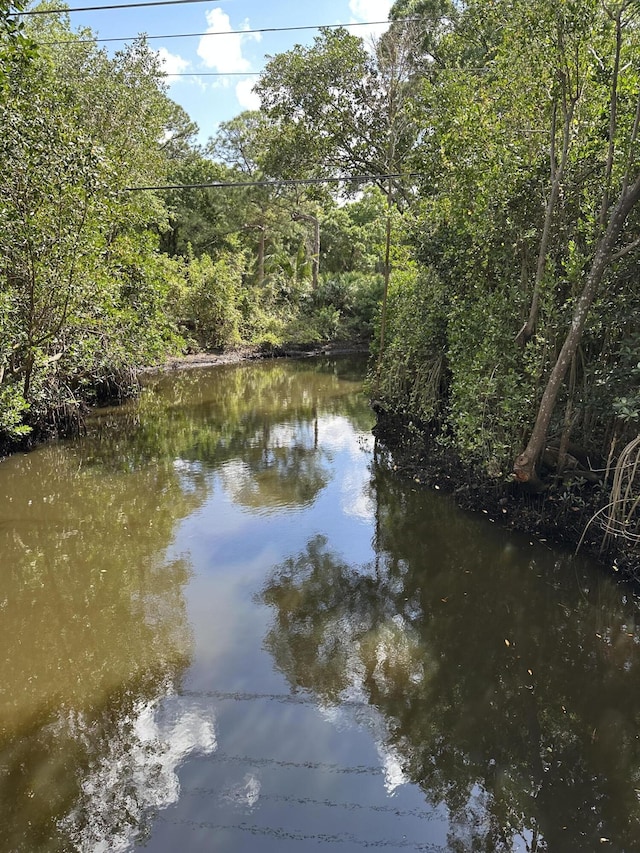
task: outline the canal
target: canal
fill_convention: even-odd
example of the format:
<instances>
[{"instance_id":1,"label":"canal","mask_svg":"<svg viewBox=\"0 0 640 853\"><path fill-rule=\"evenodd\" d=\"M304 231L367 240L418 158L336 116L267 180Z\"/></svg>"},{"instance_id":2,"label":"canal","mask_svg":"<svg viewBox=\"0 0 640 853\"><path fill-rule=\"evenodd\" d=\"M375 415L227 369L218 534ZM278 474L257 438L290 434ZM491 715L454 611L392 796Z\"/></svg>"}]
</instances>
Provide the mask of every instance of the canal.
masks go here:
<instances>
[{"instance_id":1,"label":"canal","mask_svg":"<svg viewBox=\"0 0 640 853\"><path fill-rule=\"evenodd\" d=\"M484 516L461 513L447 497L396 477L372 436L373 417L362 389L365 362L342 358L266 362L177 372L152 378L140 399L117 409L98 410L81 441L55 443L0 462L0 850L12 853L118 851L283 853L332 848L349 853L367 848L410 851L561 851L640 851L640 641L638 598L587 560L497 527Z\"/></svg>"}]
</instances>

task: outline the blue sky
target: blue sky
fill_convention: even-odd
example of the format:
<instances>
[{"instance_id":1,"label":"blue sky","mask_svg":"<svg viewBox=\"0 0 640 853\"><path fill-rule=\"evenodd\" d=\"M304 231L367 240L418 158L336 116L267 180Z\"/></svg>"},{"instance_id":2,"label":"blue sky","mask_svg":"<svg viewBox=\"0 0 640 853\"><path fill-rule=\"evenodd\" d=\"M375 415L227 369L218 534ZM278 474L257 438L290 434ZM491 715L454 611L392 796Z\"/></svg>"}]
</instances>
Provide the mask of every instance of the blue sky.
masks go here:
<instances>
[{"instance_id":1,"label":"blue sky","mask_svg":"<svg viewBox=\"0 0 640 853\"><path fill-rule=\"evenodd\" d=\"M168 77L170 97L182 106L199 126L202 144L214 134L219 123L230 119L243 110L257 108L258 102L251 89L257 73L264 67L267 56L288 50L296 44L311 44L318 31L306 30L295 32L247 33L253 29L353 23L386 20L393 0L318 0L314 2L293 3L288 0L271 0L267 3L257 0L211 0L190 5L166 6L71 13L72 27L89 26L102 38L130 38L141 32L151 36L179 33L227 33L193 38L152 38L148 44L162 57L167 72L195 75ZM357 27L352 31L367 40L383 31L385 27ZM228 76L200 76L212 72L234 72ZM111 53L123 43L113 42L105 45ZM85 5L81 0L69 0L70 7ZM90 0L86 5L99 4L108 0Z\"/></svg>"}]
</instances>

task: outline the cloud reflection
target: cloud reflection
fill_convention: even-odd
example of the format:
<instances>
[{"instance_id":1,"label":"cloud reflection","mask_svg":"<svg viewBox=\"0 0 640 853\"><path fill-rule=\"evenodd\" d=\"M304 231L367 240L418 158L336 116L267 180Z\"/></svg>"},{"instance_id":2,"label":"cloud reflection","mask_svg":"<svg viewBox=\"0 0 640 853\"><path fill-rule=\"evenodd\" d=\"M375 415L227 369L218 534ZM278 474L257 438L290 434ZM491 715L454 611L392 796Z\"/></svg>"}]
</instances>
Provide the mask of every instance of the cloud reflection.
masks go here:
<instances>
[{"instance_id":1,"label":"cloud reflection","mask_svg":"<svg viewBox=\"0 0 640 853\"><path fill-rule=\"evenodd\" d=\"M147 814L177 802L181 790L177 770L186 759L196 754L212 754L217 748L214 716L210 707L198 707L193 700L171 695L163 700L141 701L135 705L133 712L119 721L118 733L111 738L108 749L82 783L82 798L79 805L61 823L61 827L73 841L76 849L96 853L118 853L129 849L134 841L145 836ZM83 726L80 719L75 725Z\"/></svg>"}]
</instances>

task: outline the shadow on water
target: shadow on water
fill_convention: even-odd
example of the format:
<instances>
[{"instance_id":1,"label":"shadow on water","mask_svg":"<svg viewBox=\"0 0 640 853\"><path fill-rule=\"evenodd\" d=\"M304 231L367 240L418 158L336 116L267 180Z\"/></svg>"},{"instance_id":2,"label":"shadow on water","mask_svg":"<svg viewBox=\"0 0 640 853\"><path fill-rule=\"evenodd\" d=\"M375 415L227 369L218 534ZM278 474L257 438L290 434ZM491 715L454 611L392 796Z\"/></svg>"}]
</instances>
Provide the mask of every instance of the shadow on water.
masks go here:
<instances>
[{"instance_id":1,"label":"shadow on water","mask_svg":"<svg viewBox=\"0 0 640 853\"><path fill-rule=\"evenodd\" d=\"M619 587L599 578L589 566L566 555L543 550L452 510L446 498L413 491L374 466L371 483L377 513L375 557L369 564L350 566L321 537L310 539L305 550L274 569L261 595L275 615L264 644L294 691L309 691L322 704L358 699L377 710L384 720L385 748L396 759L403 778L420 786L429 804L446 804L449 814L449 851L575 851L640 849L640 742L637 735L640 718L640 642L634 615Z\"/></svg>"},{"instance_id":2,"label":"shadow on water","mask_svg":"<svg viewBox=\"0 0 640 853\"><path fill-rule=\"evenodd\" d=\"M84 441L54 445L4 461L0 471L0 851L125 851L140 843L154 851L259 849L269 851L338 842L345 851L372 845L460 853L635 851L640 850L640 643L637 600L582 562L455 511L449 500L400 481L368 454L372 415L360 391L363 361L340 359L232 366L154 378L137 404L98 412ZM340 714L351 716L356 727L338 726Z\"/></svg>"}]
</instances>

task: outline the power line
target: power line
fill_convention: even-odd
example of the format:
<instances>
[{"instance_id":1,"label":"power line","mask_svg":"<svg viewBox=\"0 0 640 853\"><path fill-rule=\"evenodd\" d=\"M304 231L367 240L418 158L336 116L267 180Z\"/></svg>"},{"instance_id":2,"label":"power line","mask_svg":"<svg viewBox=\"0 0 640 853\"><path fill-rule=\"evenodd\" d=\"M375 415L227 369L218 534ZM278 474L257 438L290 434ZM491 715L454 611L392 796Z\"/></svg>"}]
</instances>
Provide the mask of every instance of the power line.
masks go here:
<instances>
[{"instance_id":1,"label":"power line","mask_svg":"<svg viewBox=\"0 0 640 853\"><path fill-rule=\"evenodd\" d=\"M15 13L15 17L63 13L95 11L145 7L199 3L210 2L220 2L220 0L148 0L148 2L125 3L95 6L79 7L67 8L63 7L55 8L30 10Z\"/></svg>"},{"instance_id":2,"label":"power line","mask_svg":"<svg viewBox=\"0 0 640 853\"><path fill-rule=\"evenodd\" d=\"M163 80L176 77L223 77L236 76L240 77L259 76L263 73L264 69L258 71L232 72L206 72L202 71L184 72L175 72L162 69L159 73ZM472 73L489 73L491 69L487 67L463 67L459 68L445 68L441 71L446 72L455 71L459 73L467 72ZM531 129L527 130L522 130L523 133L547 133L548 131L544 129Z\"/></svg>"},{"instance_id":3,"label":"power line","mask_svg":"<svg viewBox=\"0 0 640 853\"><path fill-rule=\"evenodd\" d=\"M238 831L248 833L254 836L265 836L277 839L280 843L284 840L301 842L309 841L321 844L326 848L330 844L341 844L357 845L367 848L371 847L401 849L409 849L426 853L443 853L445 849L430 842L411 841L403 835L402 839L379 839L373 840L358 837L351 832L313 833L292 828L244 823L226 824L190 819L169 818L159 814L156 819L169 825L190 827L192 830L203 829L216 833L234 831Z\"/></svg>"},{"instance_id":4,"label":"power line","mask_svg":"<svg viewBox=\"0 0 640 853\"><path fill-rule=\"evenodd\" d=\"M212 182L149 186L124 187L121 192L131 192L192 189L208 188L221 189L226 188L230 189L254 187L276 187L285 186L316 185L330 183L340 183L363 182L394 179L420 178L426 176L419 173L393 173L389 174L369 174L338 177L313 178L303 179L288 179L233 182Z\"/></svg>"},{"instance_id":5,"label":"power line","mask_svg":"<svg viewBox=\"0 0 640 853\"><path fill-rule=\"evenodd\" d=\"M159 75L165 83L165 78L182 77L221 77L236 76L240 77L259 76L263 73L264 69L260 71L232 72L204 72L200 71L188 72L174 72L166 70L161 70ZM74 79L72 80L83 79L77 75L60 75L66 79Z\"/></svg>"},{"instance_id":6,"label":"power line","mask_svg":"<svg viewBox=\"0 0 640 853\"><path fill-rule=\"evenodd\" d=\"M284 769L296 768L298 769L319 770L323 772L344 775L377 776L383 773L382 768L378 766L356 765L346 765L335 763L312 761L301 761L285 760L268 757L263 757L229 754L222 752L213 752L205 758L209 763L231 763L248 764L255 767L273 766Z\"/></svg>"},{"instance_id":7,"label":"power line","mask_svg":"<svg viewBox=\"0 0 640 853\"><path fill-rule=\"evenodd\" d=\"M323 28L329 29L353 27L388 25L391 21L381 21L358 22L347 24L325 24L283 27L272 27L230 31L183 33L173 33L161 35L145 35L146 40L185 38L212 36L235 36L242 35L310 30L315 30ZM41 42L40 44L50 46L69 44L121 42L134 40L141 35L136 36L80 39L70 39ZM419 18L406 18L401 22L416 22Z\"/></svg>"},{"instance_id":8,"label":"power line","mask_svg":"<svg viewBox=\"0 0 640 853\"><path fill-rule=\"evenodd\" d=\"M237 692L210 690L205 691L183 690L179 695L187 697L203 697L221 700L231 700L240 702L249 701L271 701L285 704L308 705L318 706L318 700L313 696L296 693L267 693ZM340 707L368 708L369 704L364 701L340 700Z\"/></svg>"},{"instance_id":9,"label":"power line","mask_svg":"<svg viewBox=\"0 0 640 853\"><path fill-rule=\"evenodd\" d=\"M263 72L259 71L237 72L178 72L162 71L168 77L184 77L188 76L203 77L213 76L215 77L240 76L244 77L249 76L258 76Z\"/></svg>"}]
</instances>

